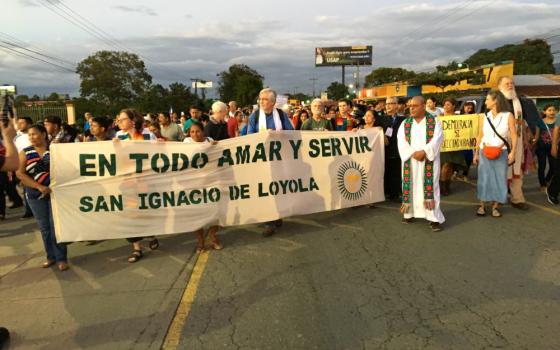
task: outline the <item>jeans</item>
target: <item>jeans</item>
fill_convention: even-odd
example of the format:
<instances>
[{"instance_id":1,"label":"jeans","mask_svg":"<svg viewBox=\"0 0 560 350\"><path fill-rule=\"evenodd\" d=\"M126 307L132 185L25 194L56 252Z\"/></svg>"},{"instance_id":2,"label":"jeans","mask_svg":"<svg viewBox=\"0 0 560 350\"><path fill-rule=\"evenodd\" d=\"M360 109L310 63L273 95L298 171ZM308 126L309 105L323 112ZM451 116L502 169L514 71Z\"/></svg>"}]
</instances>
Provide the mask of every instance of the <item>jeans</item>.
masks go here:
<instances>
[{"instance_id":1,"label":"jeans","mask_svg":"<svg viewBox=\"0 0 560 350\"><path fill-rule=\"evenodd\" d=\"M4 172L0 172L0 216L4 216L6 212L6 199L5 201L7 187L8 185L8 181L7 174Z\"/></svg>"},{"instance_id":2,"label":"jeans","mask_svg":"<svg viewBox=\"0 0 560 350\"><path fill-rule=\"evenodd\" d=\"M551 167L553 171L553 176L547 191L550 196L557 199L560 192L560 158L552 158L553 162L551 163Z\"/></svg>"},{"instance_id":3,"label":"jeans","mask_svg":"<svg viewBox=\"0 0 560 350\"><path fill-rule=\"evenodd\" d=\"M51 202L50 197L40 198L40 192L37 190L28 188L26 191L27 200L31 208L33 214L39 226L45 250L47 254L47 259L52 261L61 262L67 262L67 248L65 244L58 244L56 241L53 218L52 219Z\"/></svg>"},{"instance_id":4,"label":"jeans","mask_svg":"<svg viewBox=\"0 0 560 350\"><path fill-rule=\"evenodd\" d=\"M26 196L27 191L27 187L24 187L23 193L24 193L23 199L25 208L25 212L24 215L32 215L32 213L31 209L27 200L27 194Z\"/></svg>"},{"instance_id":5,"label":"jeans","mask_svg":"<svg viewBox=\"0 0 560 350\"><path fill-rule=\"evenodd\" d=\"M551 145L538 145L536 151L538 162L538 177L540 186L546 186L551 179L552 178L554 169L553 170L554 159L551 154ZM549 169L545 177L545 172L547 163L548 158Z\"/></svg>"}]
</instances>

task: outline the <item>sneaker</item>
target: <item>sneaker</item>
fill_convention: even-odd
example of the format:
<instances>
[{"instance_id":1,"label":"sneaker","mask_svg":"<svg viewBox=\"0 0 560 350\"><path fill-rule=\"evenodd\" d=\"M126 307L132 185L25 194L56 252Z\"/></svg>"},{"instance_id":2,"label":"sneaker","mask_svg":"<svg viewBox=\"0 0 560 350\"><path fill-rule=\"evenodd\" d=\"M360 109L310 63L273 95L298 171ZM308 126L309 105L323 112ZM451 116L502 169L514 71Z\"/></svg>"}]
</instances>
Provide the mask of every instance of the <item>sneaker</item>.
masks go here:
<instances>
[{"instance_id":1,"label":"sneaker","mask_svg":"<svg viewBox=\"0 0 560 350\"><path fill-rule=\"evenodd\" d=\"M19 208L23 206L23 202L14 202L13 204L9 206L10 209L14 209Z\"/></svg>"},{"instance_id":2,"label":"sneaker","mask_svg":"<svg viewBox=\"0 0 560 350\"><path fill-rule=\"evenodd\" d=\"M27 212L20 218L23 219L29 218L33 217L33 214L31 213L27 213Z\"/></svg>"},{"instance_id":3,"label":"sneaker","mask_svg":"<svg viewBox=\"0 0 560 350\"><path fill-rule=\"evenodd\" d=\"M431 221L430 226L433 232L439 232L443 230L443 228L441 224L437 222L432 222Z\"/></svg>"},{"instance_id":4,"label":"sneaker","mask_svg":"<svg viewBox=\"0 0 560 350\"><path fill-rule=\"evenodd\" d=\"M517 209L522 210L528 210L529 208L527 204L523 202L519 203L511 203L511 206Z\"/></svg>"},{"instance_id":5,"label":"sneaker","mask_svg":"<svg viewBox=\"0 0 560 350\"><path fill-rule=\"evenodd\" d=\"M559 199L556 197L551 196L548 192L548 189L546 189L546 193L547 197L549 203L553 205L558 205L559 203Z\"/></svg>"},{"instance_id":6,"label":"sneaker","mask_svg":"<svg viewBox=\"0 0 560 350\"><path fill-rule=\"evenodd\" d=\"M272 236L275 232L275 231L274 227L270 226L267 225L264 229L262 233L262 237L268 237Z\"/></svg>"}]
</instances>

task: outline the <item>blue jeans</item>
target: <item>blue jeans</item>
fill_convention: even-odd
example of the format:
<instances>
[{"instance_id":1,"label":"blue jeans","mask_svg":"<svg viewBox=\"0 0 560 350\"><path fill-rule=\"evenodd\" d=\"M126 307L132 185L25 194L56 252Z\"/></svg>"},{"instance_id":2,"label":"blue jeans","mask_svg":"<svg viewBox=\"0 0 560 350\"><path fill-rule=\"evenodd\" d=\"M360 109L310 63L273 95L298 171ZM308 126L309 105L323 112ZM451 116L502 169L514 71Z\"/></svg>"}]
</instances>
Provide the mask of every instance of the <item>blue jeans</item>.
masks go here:
<instances>
[{"instance_id":1,"label":"blue jeans","mask_svg":"<svg viewBox=\"0 0 560 350\"><path fill-rule=\"evenodd\" d=\"M47 259L52 261L61 262L67 262L67 248L65 244L58 244L56 240L52 215L50 197L43 198L39 198L41 193L38 190L27 188L26 193L27 200L34 216L39 226L45 250L47 254Z\"/></svg>"}]
</instances>

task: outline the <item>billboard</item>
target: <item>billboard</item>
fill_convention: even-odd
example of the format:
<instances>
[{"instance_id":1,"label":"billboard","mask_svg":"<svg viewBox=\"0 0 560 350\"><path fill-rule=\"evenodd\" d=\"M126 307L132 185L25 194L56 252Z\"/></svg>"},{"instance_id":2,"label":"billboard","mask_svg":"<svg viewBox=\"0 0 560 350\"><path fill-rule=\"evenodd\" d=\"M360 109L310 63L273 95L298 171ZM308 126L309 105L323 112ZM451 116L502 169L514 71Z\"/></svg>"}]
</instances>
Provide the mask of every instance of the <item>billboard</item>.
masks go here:
<instances>
[{"instance_id":1,"label":"billboard","mask_svg":"<svg viewBox=\"0 0 560 350\"><path fill-rule=\"evenodd\" d=\"M347 46L345 47L337 47L315 48L315 67L328 66L357 65L372 65L372 46Z\"/></svg>"},{"instance_id":2,"label":"billboard","mask_svg":"<svg viewBox=\"0 0 560 350\"><path fill-rule=\"evenodd\" d=\"M192 87L193 89L196 88L200 89L211 88L213 87L213 82L211 81L193 81L192 83Z\"/></svg>"}]
</instances>

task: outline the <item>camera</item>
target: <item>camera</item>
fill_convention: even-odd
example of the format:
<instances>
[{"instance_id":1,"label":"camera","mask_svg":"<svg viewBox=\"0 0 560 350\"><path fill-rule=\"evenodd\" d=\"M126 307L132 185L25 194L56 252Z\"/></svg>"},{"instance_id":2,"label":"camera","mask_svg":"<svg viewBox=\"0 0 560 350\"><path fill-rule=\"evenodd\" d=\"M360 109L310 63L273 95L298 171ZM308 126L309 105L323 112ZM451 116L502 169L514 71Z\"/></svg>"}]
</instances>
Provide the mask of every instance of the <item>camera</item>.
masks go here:
<instances>
[{"instance_id":1,"label":"camera","mask_svg":"<svg viewBox=\"0 0 560 350\"><path fill-rule=\"evenodd\" d=\"M15 85L2 85L0 88L0 121L4 126L8 126L9 120L15 118L14 108L15 104L15 96L17 92L17 89Z\"/></svg>"}]
</instances>

